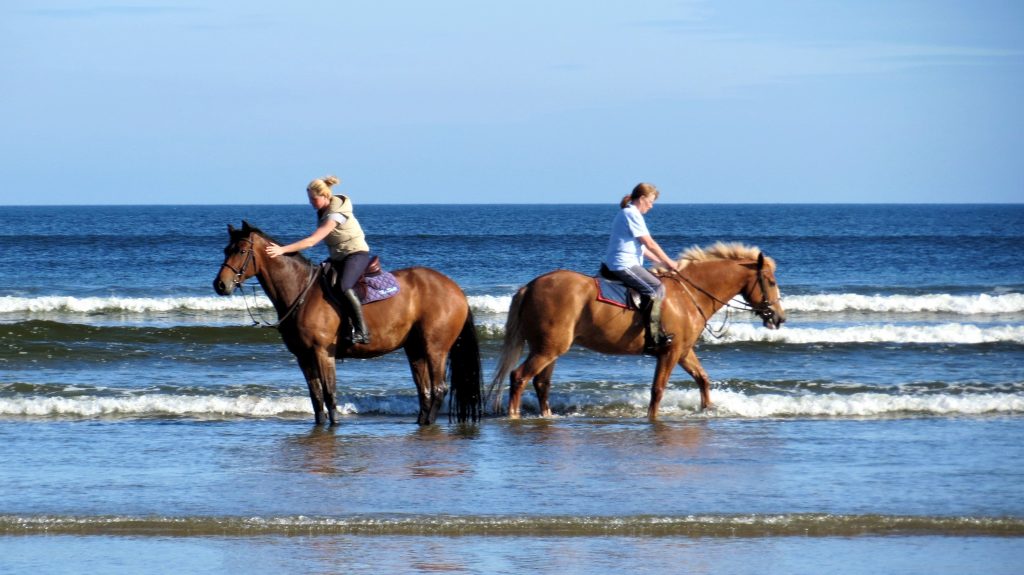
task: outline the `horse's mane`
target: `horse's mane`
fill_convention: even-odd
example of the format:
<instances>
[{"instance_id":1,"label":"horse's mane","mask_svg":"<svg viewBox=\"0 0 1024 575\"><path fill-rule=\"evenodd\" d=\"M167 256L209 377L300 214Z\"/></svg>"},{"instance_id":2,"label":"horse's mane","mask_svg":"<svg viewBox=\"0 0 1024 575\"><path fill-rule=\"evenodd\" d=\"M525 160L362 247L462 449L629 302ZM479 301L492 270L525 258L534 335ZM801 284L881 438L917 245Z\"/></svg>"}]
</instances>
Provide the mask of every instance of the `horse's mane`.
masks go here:
<instances>
[{"instance_id":1,"label":"horse's mane","mask_svg":"<svg viewBox=\"0 0 1024 575\"><path fill-rule=\"evenodd\" d=\"M761 251L757 246L750 246L737 242L726 243L717 241L714 245L705 247L693 246L679 254L678 258L684 267L692 263L704 262L720 260L756 260ZM772 258L765 256L766 265L770 269L775 269L775 262Z\"/></svg>"},{"instance_id":2,"label":"horse's mane","mask_svg":"<svg viewBox=\"0 0 1024 575\"><path fill-rule=\"evenodd\" d=\"M236 233L240 236L247 236L249 232L259 235L269 242L279 245L287 245L277 240L272 236L257 227L248 224L241 230L236 230ZM284 256L298 260L308 265L312 265L311 261L299 252L291 252L293 253L283 254Z\"/></svg>"}]
</instances>

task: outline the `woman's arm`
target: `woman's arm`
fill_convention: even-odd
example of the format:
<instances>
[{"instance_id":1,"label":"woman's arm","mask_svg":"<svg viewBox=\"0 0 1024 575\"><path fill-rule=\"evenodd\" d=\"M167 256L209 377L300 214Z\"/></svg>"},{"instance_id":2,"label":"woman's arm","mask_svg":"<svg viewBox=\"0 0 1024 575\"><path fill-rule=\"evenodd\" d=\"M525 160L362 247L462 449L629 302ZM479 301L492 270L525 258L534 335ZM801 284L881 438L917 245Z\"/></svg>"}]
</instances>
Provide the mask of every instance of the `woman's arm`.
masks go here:
<instances>
[{"instance_id":1,"label":"woman's arm","mask_svg":"<svg viewBox=\"0 0 1024 575\"><path fill-rule=\"evenodd\" d=\"M636 237L636 240L641 243L645 256L649 257L673 270L677 270L677 263L665 253L657 242L649 235Z\"/></svg>"},{"instance_id":2,"label":"woman's arm","mask_svg":"<svg viewBox=\"0 0 1024 575\"><path fill-rule=\"evenodd\" d=\"M283 254L297 252L314 246L324 239L337 225L336 221L328 219L312 234L308 237L285 246L281 246L271 243L266 247L266 251L272 259Z\"/></svg>"}]
</instances>

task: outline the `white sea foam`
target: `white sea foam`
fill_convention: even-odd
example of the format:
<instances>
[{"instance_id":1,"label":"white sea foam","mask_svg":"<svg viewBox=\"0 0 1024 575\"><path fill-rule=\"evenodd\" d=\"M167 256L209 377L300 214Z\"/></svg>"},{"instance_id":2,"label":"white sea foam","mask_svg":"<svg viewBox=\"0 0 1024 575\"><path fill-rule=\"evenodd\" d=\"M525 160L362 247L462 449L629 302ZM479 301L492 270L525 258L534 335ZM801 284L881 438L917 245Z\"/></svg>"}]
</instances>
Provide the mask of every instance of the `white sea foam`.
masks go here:
<instances>
[{"instance_id":1,"label":"white sea foam","mask_svg":"<svg viewBox=\"0 0 1024 575\"><path fill-rule=\"evenodd\" d=\"M250 307L270 309L272 305L265 296L260 295L253 299L251 295L244 299L240 297L175 297L153 298L110 297L89 297L55 296L28 297L6 296L0 297L0 313L39 313L56 312L89 314L103 312L135 313L140 314L179 311L188 311L209 312L246 310L246 300Z\"/></svg>"},{"instance_id":2,"label":"white sea foam","mask_svg":"<svg viewBox=\"0 0 1024 575\"><path fill-rule=\"evenodd\" d=\"M996 295L983 294L971 295L927 294L914 296L898 295L825 294L790 296L785 297L783 304L788 311L823 312L830 313L852 311L859 311L893 313L926 313L930 312L968 315L1016 313L1024 312L1024 294L1011 293Z\"/></svg>"},{"instance_id":3,"label":"white sea foam","mask_svg":"<svg viewBox=\"0 0 1024 575\"><path fill-rule=\"evenodd\" d=\"M849 395L830 394L812 395L748 394L727 390L712 390L712 399L716 408L708 415L715 417L769 418L778 417L880 417L910 414L943 416L1002 414L1024 414L1024 395L1008 393L915 395L896 395L877 393L860 393ZM699 412L700 398L697 390L668 391L660 407L663 414ZM645 395L640 402L646 405L647 399Z\"/></svg>"},{"instance_id":4,"label":"white sea foam","mask_svg":"<svg viewBox=\"0 0 1024 575\"><path fill-rule=\"evenodd\" d=\"M914 325L872 324L840 327L818 328L786 327L776 330L765 329L754 323L735 323L730 325L724 337L717 339L705 336L704 343L772 342L798 344L837 343L900 343L945 344L1016 343L1024 343L1024 326L1015 325L981 326L970 324L950 323L934 325Z\"/></svg>"},{"instance_id":5,"label":"white sea foam","mask_svg":"<svg viewBox=\"0 0 1024 575\"><path fill-rule=\"evenodd\" d=\"M215 416L268 417L302 413L311 411L309 399L300 397L274 398L264 398L256 396L222 397L175 395L145 395L125 397L25 397L0 399L0 414L7 415L42 416L60 415L86 417L113 416Z\"/></svg>"},{"instance_id":6,"label":"white sea foam","mask_svg":"<svg viewBox=\"0 0 1024 575\"><path fill-rule=\"evenodd\" d=\"M929 294L916 296L892 295L826 294L787 296L783 303L787 311L833 313L857 311L887 313L945 313L962 315L1024 313L1024 294L1010 293L997 295L982 294L972 295ZM42 296L36 297L0 296L0 313L28 312L33 313L60 312L79 313L115 312L144 314L177 311L231 311L244 310L247 306L268 309L272 306L266 296L258 292L255 298L250 294L245 296L221 297L217 296L141 298L113 296L104 297ZM512 294L500 295L474 295L468 297L471 308L478 313L502 314L507 312L512 300Z\"/></svg>"},{"instance_id":7,"label":"white sea foam","mask_svg":"<svg viewBox=\"0 0 1024 575\"><path fill-rule=\"evenodd\" d=\"M724 389L712 389L713 411L701 412L698 390L692 389L667 389L659 413L664 415L741 418L810 417L883 417L907 415L952 416L1005 414L1024 414L1024 393L995 393L893 394L865 392L847 395L837 394L750 394ZM303 418L312 415L308 397L298 396L269 398L256 396L212 397L177 395L148 395L127 397L73 397L63 398L32 396L0 399L0 416L59 417L130 417L258 418L271 417ZM646 390L624 391L617 398L606 394L552 395L552 408L558 414L639 417L645 416L649 396ZM351 398L338 406L341 414L378 414L414 416L418 409L415 396L403 396ZM523 407L528 410L537 408L533 394L524 394Z\"/></svg>"},{"instance_id":8,"label":"white sea foam","mask_svg":"<svg viewBox=\"0 0 1024 575\"><path fill-rule=\"evenodd\" d=\"M502 314L507 313L512 301L512 295L499 296L487 295L476 295L467 297L471 308L475 312Z\"/></svg>"}]
</instances>

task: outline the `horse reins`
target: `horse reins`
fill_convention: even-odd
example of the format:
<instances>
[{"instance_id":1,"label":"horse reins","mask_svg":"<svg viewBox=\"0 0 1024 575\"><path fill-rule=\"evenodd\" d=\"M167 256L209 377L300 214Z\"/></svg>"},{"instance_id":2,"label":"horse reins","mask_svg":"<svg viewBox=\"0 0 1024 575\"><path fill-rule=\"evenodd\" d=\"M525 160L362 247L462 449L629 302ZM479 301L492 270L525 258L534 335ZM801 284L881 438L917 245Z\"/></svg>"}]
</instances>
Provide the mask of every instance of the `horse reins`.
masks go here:
<instances>
[{"instance_id":1,"label":"horse reins","mask_svg":"<svg viewBox=\"0 0 1024 575\"><path fill-rule=\"evenodd\" d=\"M267 322L261 318L257 319L250 308L242 286L244 272L249 263L254 260L253 240L247 238L238 240L250 243L250 249L241 252L247 254L238 270L226 262L222 263L222 268L226 267L235 273L234 282L234 289L242 290L243 301L254 327L277 328L297 309L304 303L305 297L315 281L319 268L315 266L310 266L310 276L304 288L282 316L274 323ZM254 305L256 297L256 287L252 285Z\"/></svg>"},{"instance_id":2,"label":"horse reins","mask_svg":"<svg viewBox=\"0 0 1024 575\"><path fill-rule=\"evenodd\" d=\"M774 317L775 312L771 307L773 303L769 299L765 284L765 279L760 265L757 270L757 279L762 296L762 300L757 306L742 302L738 305L723 301L676 270L670 270L665 277L678 281L692 301L705 322L705 330L718 340L725 336L730 316L728 310L749 311L766 320ZM718 303L727 310L725 319L717 332L710 326L710 319L699 304L695 297L686 284L688 284L712 300Z\"/></svg>"}]
</instances>

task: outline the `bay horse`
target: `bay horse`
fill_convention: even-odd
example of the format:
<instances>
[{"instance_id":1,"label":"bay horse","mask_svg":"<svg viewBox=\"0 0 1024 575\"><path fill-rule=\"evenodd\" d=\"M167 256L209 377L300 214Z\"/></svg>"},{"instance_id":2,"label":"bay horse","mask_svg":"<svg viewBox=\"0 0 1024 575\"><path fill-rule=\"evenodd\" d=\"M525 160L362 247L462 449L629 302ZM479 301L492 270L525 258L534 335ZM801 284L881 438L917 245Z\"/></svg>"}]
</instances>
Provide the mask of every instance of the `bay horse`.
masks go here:
<instances>
[{"instance_id":1,"label":"bay horse","mask_svg":"<svg viewBox=\"0 0 1024 575\"><path fill-rule=\"evenodd\" d=\"M502 350L488 394L495 412L500 412L502 388L507 375L510 383L508 413L510 418L519 418L521 397L526 382L532 379L542 417L551 416L548 395L556 360L576 344L601 353L629 355L642 354L644 344L644 318L642 312L597 301L597 287L594 277L567 270L557 270L536 278L517 291L510 305ZM675 364L680 365L699 385L702 409L711 408L710 381L693 348L712 315L741 293L747 307L761 318L765 327L776 330L785 320L775 276L775 262L755 247L720 242L708 248L693 247L679 256L684 267L678 272L658 272L666 291L661 318L663 331L674 334L673 342L658 352L647 417L654 422L667 383ZM529 344L529 355L514 371L525 344Z\"/></svg>"},{"instance_id":2,"label":"bay horse","mask_svg":"<svg viewBox=\"0 0 1024 575\"><path fill-rule=\"evenodd\" d=\"M370 344L353 344L339 335L345 324L337 308L326 299L319 277L319 268L299 253L270 258L264 249L273 238L244 221L241 230L228 225L229 242L224 250L225 258L212 284L219 295L229 295L254 275L275 307L279 319L276 325L287 348L296 358L307 383L317 426L323 423L325 410L331 426L337 423L336 380L335 358L372 358L403 348L407 356L419 397L418 424L434 424L446 394L445 376L450 364L452 396L449 400L449 420L454 413L459 422L479 419L482 409L479 345L469 304L461 288L447 276L427 267L414 267L393 271L400 291L390 298L364 305L364 317L373 337Z\"/></svg>"}]
</instances>

